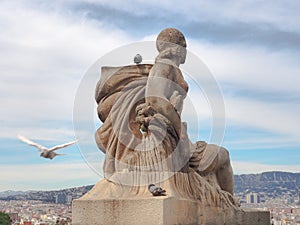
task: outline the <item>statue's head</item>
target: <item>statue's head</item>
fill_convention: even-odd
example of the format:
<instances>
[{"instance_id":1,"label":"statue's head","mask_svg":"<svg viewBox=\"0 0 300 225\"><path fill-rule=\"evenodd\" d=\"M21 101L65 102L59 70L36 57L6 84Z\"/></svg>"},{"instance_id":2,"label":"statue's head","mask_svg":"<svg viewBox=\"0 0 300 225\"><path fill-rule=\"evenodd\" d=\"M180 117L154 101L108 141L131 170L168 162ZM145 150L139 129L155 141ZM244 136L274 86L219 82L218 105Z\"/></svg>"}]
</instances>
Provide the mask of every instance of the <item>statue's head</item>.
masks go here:
<instances>
[{"instance_id":1,"label":"statue's head","mask_svg":"<svg viewBox=\"0 0 300 225\"><path fill-rule=\"evenodd\" d=\"M180 63L184 63L185 62L186 52L186 41L184 35L178 30L174 28L167 28L162 31L159 34L157 38L156 43L157 50L161 53L167 50L168 51L169 49L171 56L176 56L180 58Z\"/></svg>"}]
</instances>

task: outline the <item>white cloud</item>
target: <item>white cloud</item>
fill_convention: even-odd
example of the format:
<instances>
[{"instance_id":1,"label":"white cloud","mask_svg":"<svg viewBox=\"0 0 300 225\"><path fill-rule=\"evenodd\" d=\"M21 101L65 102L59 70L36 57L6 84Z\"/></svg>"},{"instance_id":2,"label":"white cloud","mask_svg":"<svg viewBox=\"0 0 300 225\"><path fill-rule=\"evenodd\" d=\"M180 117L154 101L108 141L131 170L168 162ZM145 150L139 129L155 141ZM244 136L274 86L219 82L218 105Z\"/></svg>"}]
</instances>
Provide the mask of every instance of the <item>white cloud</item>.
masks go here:
<instances>
[{"instance_id":1,"label":"white cloud","mask_svg":"<svg viewBox=\"0 0 300 225\"><path fill-rule=\"evenodd\" d=\"M183 6L181 0L173 1L175 0L164 0L166 1L154 0L150 1L144 0L136 0L122 1L118 0L114 1L104 0L100 2L96 0L78 0L77 3L88 3L96 5L99 4L117 9L121 9L129 13L139 15L146 15L150 13L154 13L157 8L164 13L165 18L169 15L183 15L189 21L199 21L212 22L216 24L229 24L232 22L242 22L246 24L269 24L275 27L277 27L283 30L288 30L297 31L299 26L298 13L300 5L297 1L290 0L282 2L282 1L271 2L265 1L238 1L232 0L221 3L218 1L185 1Z\"/></svg>"},{"instance_id":2,"label":"white cloud","mask_svg":"<svg viewBox=\"0 0 300 225\"><path fill-rule=\"evenodd\" d=\"M209 69L218 81L229 82L247 87L251 87L266 91L295 92L300 95L298 86L300 66L296 59L298 57L291 52L285 51L268 50L266 49L255 47L250 48L239 44L223 46L210 44L194 40L190 40L189 48L193 52L207 65Z\"/></svg>"},{"instance_id":3,"label":"white cloud","mask_svg":"<svg viewBox=\"0 0 300 225\"><path fill-rule=\"evenodd\" d=\"M13 3L11 2L1 2L0 18L2 34L0 38L0 65L1 69L0 84L0 96L1 106L0 117L5 123L0 132L1 137L7 137L6 130L17 129L22 130L22 122L26 121L30 121L30 127L34 129L41 124L41 121L61 120L72 120L72 114L74 99L79 83L87 68L101 56L112 49L130 41L125 34L117 30L108 30L99 23L95 24L91 21L87 21L84 17L78 18L68 14L63 15L51 10L44 12L22 1Z\"/></svg>"},{"instance_id":4,"label":"white cloud","mask_svg":"<svg viewBox=\"0 0 300 225\"><path fill-rule=\"evenodd\" d=\"M65 127L60 127L54 128L44 127L32 126L24 125L19 127L15 126L16 127L12 126L6 127L6 129L0 130L0 136L1 138L14 139L18 136L16 135L21 135L34 139L44 140L55 141L66 141L66 139L73 139L74 137L74 133L73 129L69 129Z\"/></svg>"},{"instance_id":5,"label":"white cloud","mask_svg":"<svg viewBox=\"0 0 300 225\"><path fill-rule=\"evenodd\" d=\"M268 171L277 171L296 172L300 172L300 166L298 165L274 165L257 163L251 162L233 161L232 164L234 172L234 174L243 174L260 173Z\"/></svg>"},{"instance_id":6,"label":"white cloud","mask_svg":"<svg viewBox=\"0 0 300 225\"><path fill-rule=\"evenodd\" d=\"M233 98L231 99L226 99L226 106L227 118L232 121L237 124L245 125L249 127L264 129L274 133L286 135L287 139L299 139L300 135L299 127L300 125L300 121L299 114L293 110L296 106L292 104L284 103L265 103L253 100L240 98Z\"/></svg>"},{"instance_id":7,"label":"white cloud","mask_svg":"<svg viewBox=\"0 0 300 225\"><path fill-rule=\"evenodd\" d=\"M250 135L246 137L237 137L235 133L230 136L235 136L235 140L227 140L226 135L225 133L225 138L224 145L229 146L230 146L230 150L255 150L260 149L258 150L265 149L263 150L283 149L292 148L296 146L299 146L299 139L295 138L294 139L289 137L290 136L270 135L271 134L267 135L269 137L261 137L258 135L252 132L252 133L251 137ZM231 134L226 134L229 135Z\"/></svg>"},{"instance_id":8,"label":"white cloud","mask_svg":"<svg viewBox=\"0 0 300 225\"><path fill-rule=\"evenodd\" d=\"M97 182L102 178L97 175L84 163L53 163L51 162L42 164L20 165L0 165L1 188L0 192L14 187L19 190L25 190L36 189L34 190L56 189L93 184Z\"/></svg>"},{"instance_id":9,"label":"white cloud","mask_svg":"<svg viewBox=\"0 0 300 225\"><path fill-rule=\"evenodd\" d=\"M286 51L273 52L257 48L247 49L241 45L221 46L216 46L198 41L192 40L189 46L193 53L198 55L206 64L225 93L224 98L226 110L226 116L227 124L234 125L267 131L274 134L281 135L281 140L290 143L291 139L295 144L299 139L300 133L298 128L300 124L299 114L300 110L299 105L300 94L298 85L299 79L300 66L295 59L295 55ZM198 111L202 112L199 116L209 120L211 110L205 102L199 98L199 104L193 102ZM192 96L196 96L193 89L190 90ZM226 90L227 86L221 84L229 84L230 90Z\"/></svg>"}]
</instances>

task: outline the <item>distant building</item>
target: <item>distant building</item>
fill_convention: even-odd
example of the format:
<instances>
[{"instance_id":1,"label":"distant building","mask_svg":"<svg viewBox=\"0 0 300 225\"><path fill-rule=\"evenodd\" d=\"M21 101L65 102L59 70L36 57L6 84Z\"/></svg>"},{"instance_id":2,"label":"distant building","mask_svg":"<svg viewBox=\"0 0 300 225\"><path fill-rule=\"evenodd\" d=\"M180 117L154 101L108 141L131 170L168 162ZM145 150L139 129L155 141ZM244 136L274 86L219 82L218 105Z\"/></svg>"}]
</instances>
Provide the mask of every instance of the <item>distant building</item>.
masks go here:
<instances>
[{"instance_id":1,"label":"distant building","mask_svg":"<svg viewBox=\"0 0 300 225\"><path fill-rule=\"evenodd\" d=\"M23 225L32 225L32 222L30 221L25 221L24 220Z\"/></svg>"},{"instance_id":2,"label":"distant building","mask_svg":"<svg viewBox=\"0 0 300 225\"><path fill-rule=\"evenodd\" d=\"M255 193L250 193L246 195L246 203L260 203L260 196Z\"/></svg>"},{"instance_id":3,"label":"distant building","mask_svg":"<svg viewBox=\"0 0 300 225\"><path fill-rule=\"evenodd\" d=\"M67 199L65 194L58 194L56 197L55 203L59 204L63 204L66 203Z\"/></svg>"},{"instance_id":4,"label":"distant building","mask_svg":"<svg viewBox=\"0 0 300 225\"><path fill-rule=\"evenodd\" d=\"M13 213L9 213L9 216L12 222L15 222L20 220L20 218L18 214L19 213L14 212Z\"/></svg>"},{"instance_id":5,"label":"distant building","mask_svg":"<svg viewBox=\"0 0 300 225\"><path fill-rule=\"evenodd\" d=\"M66 198L66 203L70 205L71 204L73 199L71 195L67 195Z\"/></svg>"}]
</instances>

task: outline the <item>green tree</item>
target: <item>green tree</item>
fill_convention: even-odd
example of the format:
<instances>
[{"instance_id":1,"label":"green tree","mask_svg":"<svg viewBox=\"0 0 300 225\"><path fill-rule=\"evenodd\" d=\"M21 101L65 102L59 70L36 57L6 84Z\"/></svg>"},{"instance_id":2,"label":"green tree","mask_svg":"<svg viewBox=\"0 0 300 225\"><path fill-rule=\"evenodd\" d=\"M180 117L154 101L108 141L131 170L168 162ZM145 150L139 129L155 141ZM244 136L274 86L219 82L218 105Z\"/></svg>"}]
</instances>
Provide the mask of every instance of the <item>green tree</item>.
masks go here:
<instances>
[{"instance_id":1,"label":"green tree","mask_svg":"<svg viewBox=\"0 0 300 225\"><path fill-rule=\"evenodd\" d=\"M0 225L11 225L10 219L9 215L4 213L0 212Z\"/></svg>"}]
</instances>

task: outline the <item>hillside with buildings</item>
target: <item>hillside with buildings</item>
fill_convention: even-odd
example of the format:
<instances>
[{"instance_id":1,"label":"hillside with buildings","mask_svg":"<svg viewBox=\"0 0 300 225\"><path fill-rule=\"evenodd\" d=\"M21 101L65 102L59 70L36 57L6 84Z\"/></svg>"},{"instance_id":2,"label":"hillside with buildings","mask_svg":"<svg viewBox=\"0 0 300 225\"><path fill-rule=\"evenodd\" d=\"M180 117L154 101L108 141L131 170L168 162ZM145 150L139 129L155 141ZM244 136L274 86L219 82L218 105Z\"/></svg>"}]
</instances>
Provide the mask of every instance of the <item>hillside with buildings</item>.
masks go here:
<instances>
[{"instance_id":1,"label":"hillside with buildings","mask_svg":"<svg viewBox=\"0 0 300 225\"><path fill-rule=\"evenodd\" d=\"M235 185L235 195L241 198L242 202L246 200L246 196L249 194L257 194L261 200L272 198L276 198L282 196L287 196L292 198L299 197L300 185L300 173L279 172L267 172L256 174L234 175ZM94 185L87 185L89 186L78 187L60 190L50 191L26 191L28 192L12 191L0 192L0 200L37 200L45 202L56 203L70 203L72 200L80 197L91 189Z\"/></svg>"},{"instance_id":2,"label":"hillside with buildings","mask_svg":"<svg viewBox=\"0 0 300 225\"><path fill-rule=\"evenodd\" d=\"M70 188L66 189L49 191L28 191L24 192L16 191L17 192L12 191L8 191L0 193L2 197L0 197L0 200L13 200L26 201L30 200L39 201L47 203L52 203L71 204L72 200L78 198L82 196L90 190L93 186L94 185L88 185L90 186L86 186Z\"/></svg>"},{"instance_id":3,"label":"hillside with buildings","mask_svg":"<svg viewBox=\"0 0 300 225\"><path fill-rule=\"evenodd\" d=\"M235 175L235 197L239 198L241 203L241 207L246 208L253 208L270 211L273 218L274 224L300 224L300 206L299 195L300 173L276 172L266 172L258 174ZM89 191L94 185L79 187L50 191L12 191L0 192L0 212L6 212L10 217L14 225L26 224L33 225L63 224L67 225L71 224L72 212L72 208L71 204L73 199L77 199Z\"/></svg>"},{"instance_id":4,"label":"hillside with buildings","mask_svg":"<svg viewBox=\"0 0 300 225\"><path fill-rule=\"evenodd\" d=\"M239 196L242 200L246 200L246 195L249 194L254 193L260 196L261 200L280 197L285 196L288 198L299 198L300 184L300 173L279 172L278 171L274 172L266 172L258 174L236 175L234 176L235 184L235 195Z\"/></svg>"}]
</instances>

